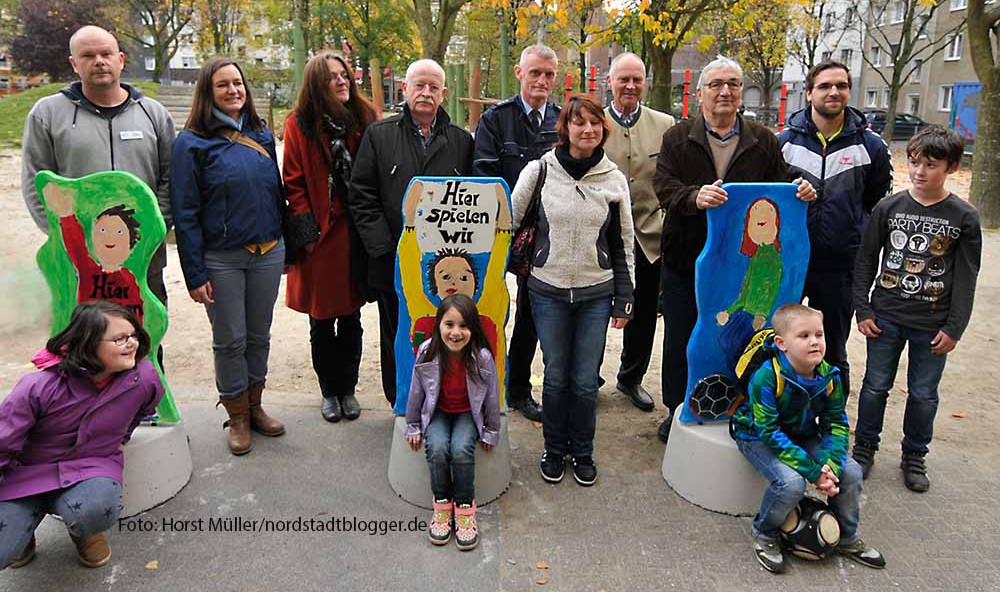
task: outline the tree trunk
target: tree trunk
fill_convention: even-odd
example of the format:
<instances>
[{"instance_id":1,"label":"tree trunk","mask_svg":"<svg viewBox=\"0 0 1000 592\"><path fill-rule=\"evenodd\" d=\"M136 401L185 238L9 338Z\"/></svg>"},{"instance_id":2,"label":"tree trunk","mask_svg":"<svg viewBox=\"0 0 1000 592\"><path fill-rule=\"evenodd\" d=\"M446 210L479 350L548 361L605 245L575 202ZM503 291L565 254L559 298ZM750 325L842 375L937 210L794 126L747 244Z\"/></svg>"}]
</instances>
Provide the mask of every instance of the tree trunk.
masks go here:
<instances>
[{"instance_id":1,"label":"tree trunk","mask_svg":"<svg viewBox=\"0 0 1000 592\"><path fill-rule=\"evenodd\" d=\"M994 73L993 80L982 80L981 100L978 109L976 135L974 149L972 182L970 193L970 200L979 210L983 227L996 228L1000 227L1000 183L1000 73Z\"/></svg>"},{"instance_id":2,"label":"tree trunk","mask_svg":"<svg viewBox=\"0 0 1000 592\"><path fill-rule=\"evenodd\" d=\"M900 89L903 83L901 73L903 66L895 68L893 74L889 87L889 103L886 109L886 122L881 134L886 143L891 145L892 138L894 131L895 118L897 111L897 106Z\"/></svg>"},{"instance_id":3,"label":"tree trunk","mask_svg":"<svg viewBox=\"0 0 1000 592\"><path fill-rule=\"evenodd\" d=\"M672 78L671 73L673 56L675 52L675 48L667 48L651 43L649 47L650 65L653 73L654 81L649 96L649 107L667 113L672 113Z\"/></svg>"}]
</instances>

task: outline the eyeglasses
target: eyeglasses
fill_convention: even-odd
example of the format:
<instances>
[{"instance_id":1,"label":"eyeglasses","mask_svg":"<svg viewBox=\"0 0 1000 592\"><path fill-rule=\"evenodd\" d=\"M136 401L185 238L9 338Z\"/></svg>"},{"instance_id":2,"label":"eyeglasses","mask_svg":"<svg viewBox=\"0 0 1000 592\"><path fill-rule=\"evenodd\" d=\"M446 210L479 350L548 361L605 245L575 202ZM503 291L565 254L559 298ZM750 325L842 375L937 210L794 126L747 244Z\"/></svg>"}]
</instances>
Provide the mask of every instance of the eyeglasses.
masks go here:
<instances>
[{"instance_id":1,"label":"eyeglasses","mask_svg":"<svg viewBox=\"0 0 1000 592\"><path fill-rule=\"evenodd\" d=\"M725 86L734 91L739 90L742 86L742 82L737 80L712 80L706 84L706 87L714 91L718 90Z\"/></svg>"},{"instance_id":2,"label":"eyeglasses","mask_svg":"<svg viewBox=\"0 0 1000 592\"><path fill-rule=\"evenodd\" d=\"M346 72L339 72L337 73L331 74L331 79L347 82L351 81L351 75Z\"/></svg>"},{"instance_id":3,"label":"eyeglasses","mask_svg":"<svg viewBox=\"0 0 1000 592\"><path fill-rule=\"evenodd\" d=\"M139 338L137 332L130 333L132 334L116 337L112 339L102 339L102 341L112 342L115 346L121 347L127 344L129 340L133 340L138 342Z\"/></svg>"}]
</instances>

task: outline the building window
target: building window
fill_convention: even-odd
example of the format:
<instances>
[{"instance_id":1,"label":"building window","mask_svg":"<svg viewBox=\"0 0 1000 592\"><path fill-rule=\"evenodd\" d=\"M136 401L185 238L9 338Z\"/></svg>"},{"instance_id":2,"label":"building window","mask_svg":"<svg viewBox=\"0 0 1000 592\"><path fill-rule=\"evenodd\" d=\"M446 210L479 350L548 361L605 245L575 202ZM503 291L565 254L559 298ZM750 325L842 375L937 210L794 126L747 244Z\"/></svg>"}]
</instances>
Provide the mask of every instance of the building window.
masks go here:
<instances>
[{"instance_id":1,"label":"building window","mask_svg":"<svg viewBox=\"0 0 1000 592\"><path fill-rule=\"evenodd\" d=\"M945 51L945 61L949 61L960 60L962 55L962 47L964 35L964 32L958 32L952 39Z\"/></svg>"},{"instance_id":2,"label":"building window","mask_svg":"<svg viewBox=\"0 0 1000 592\"><path fill-rule=\"evenodd\" d=\"M877 107L877 89L866 89L865 96L865 106L871 108Z\"/></svg>"},{"instance_id":3,"label":"building window","mask_svg":"<svg viewBox=\"0 0 1000 592\"><path fill-rule=\"evenodd\" d=\"M855 13L855 9L849 7L845 15L845 27L851 27L853 24Z\"/></svg>"},{"instance_id":4,"label":"building window","mask_svg":"<svg viewBox=\"0 0 1000 592\"><path fill-rule=\"evenodd\" d=\"M890 91L887 87L882 90L882 108L888 108L890 100Z\"/></svg>"},{"instance_id":5,"label":"building window","mask_svg":"<svg viewBox=\"0 0 1000 592\"><path fill-rule=\"evenodd\" d=\"M834 28L835 14L831 13L826 15L824 29L826 31L832 31Z\"/></svg>"},{"instance_id":6,"label":"building window","mask_svg":"<svg viewBox=\"0 0 1000 592\"><path fill-rule=\"evenodd\" d=\"M853 50L849 49L842 49L840 52L840 61L844 64L850 66L851 61L853 56Z\"/></svg>"},{"instance_id":7,"label":"building window","mask_svg":"<svg viewBox=\"0 0 1000 592\"><path fill-rule=\"evenodd\" d=\"M871 49L871 61L873 66L877 67L882 65L882 47L876 46Z\"/></svg>"},{"instance_id":8,"label":"building window","mask_svg":"<svg viewBox=\"0 0 1000 592\"><path fill-rule=\"evenodd\" d=\"M952 105L952 95L953 87L950 85L946 85L939 88L939 96L938 109L939 111L950 112Z\"/></svg>"},{"instance_id":9,"label":"building window","mask_svg":"<svg viewBox=\"0 0 1000 592\"><path fill-rule=\"evenodd\" d=\"M967 0L950 0L950 10L955 11L965 9L967 6Z\"/></svg>"},{"instance_id":10,"label":"building window","mask_svg":"<svg viewBox=\"0 0 1000 592\"><path fill-rule=\"evenodd\" d=\"M156 62L154 57L145 57L145 69L148 71L153 71L155 68Z\"/></svg>"},{"instance_id":11,"label":"building window","mask_svg":"<svg viewBox=\"0 0 1000 592\"><path fill-rule=\"evenodd\" d=\"M914 115L918 115L920 107L920 94L907 94L907 113Z\"/></svg>"},{"instance_id":12,"label":"building window","mask_svg":"<svg viewBox=\"0 0 1000 592\"><path fill-rule=\"evenodd\" d=\"M885 25L885 18L886 6L880 6L882 7L876 8L877 12L875 19L875 23L877 26L881 26Z\"/></svg>"},{"instance_id":13,"label":"building window","mask_svg":"<svg viewBox=\"0 0 1000 592\"><path fill-rule=\"evenodd\" d=\"M182 56L181 61L182 61L181 68L198 68L197 62L194 56Z\"/></svg>"},{"instance_id":14,"label":"building window","mask_svg":"<svg viewBox=\"0 0 1000 592\"><path fill-rule=\"evenodd\" d=\"M893 5L892 24L902 23L905 17L906 7L906 3L901 0L897 0Z\"/></svg>"},{"instance_id":15,"label":"building window","mask_svg":"<svg viewBox=\"0 0 1000 592\"><path fill-rule=\"evenodd\" d=\"M922 69L924 60L920 59L914 59L914 67L910 76L910 83L919 83L922 79Z\"/></svg>"},{"instance_id":16,"label":"building window","mask_svg":"<svg viewBox=\"0 0 1000 592\"><path fill-rule=\"evenodd\" d=\"M832 56L832 52L830 51L824 51L823 53L822 51L821 61L827 61L831 60Z\"/></svg>"}]
</instances>

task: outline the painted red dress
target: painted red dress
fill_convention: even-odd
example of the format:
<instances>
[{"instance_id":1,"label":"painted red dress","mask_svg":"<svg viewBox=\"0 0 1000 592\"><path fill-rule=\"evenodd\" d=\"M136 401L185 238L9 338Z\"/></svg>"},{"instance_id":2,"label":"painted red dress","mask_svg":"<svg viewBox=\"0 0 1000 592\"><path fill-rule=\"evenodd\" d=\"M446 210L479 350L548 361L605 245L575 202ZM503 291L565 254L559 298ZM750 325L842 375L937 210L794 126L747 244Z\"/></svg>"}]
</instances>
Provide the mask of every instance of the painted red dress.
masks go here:
<instances>
[{"instance_id":1,"label":"painted red dress","mask_svg":"<svg viewBox=\"0 0 1000 592\"><path fill-rule=\"evenodd\" d=\"M88 249L83 229L75 216L60 217L64 245L71 261L78 273L78 303L97 300L105 300L124 306L133 312L141 323L143 318L143 305L140 289L131 271L124 267L112 272L107 272L96 262L92 258Z\"/></svg>"}]
</instances>

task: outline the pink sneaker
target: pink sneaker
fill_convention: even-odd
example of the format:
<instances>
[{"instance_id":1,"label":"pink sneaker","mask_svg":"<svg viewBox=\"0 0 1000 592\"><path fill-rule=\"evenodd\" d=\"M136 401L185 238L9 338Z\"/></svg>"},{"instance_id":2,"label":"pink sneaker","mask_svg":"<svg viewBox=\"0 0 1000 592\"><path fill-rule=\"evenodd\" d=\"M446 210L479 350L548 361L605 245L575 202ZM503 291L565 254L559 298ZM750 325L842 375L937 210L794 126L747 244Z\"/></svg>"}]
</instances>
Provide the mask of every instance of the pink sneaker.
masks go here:
<instances>
[{"instance_id":1,"label":"pink sneaker","mask_svg":"<svg viewBox=\"0 0 1000 592\"><path fill-rule=\"evenodd\" d=\"M455 506L456 522L456 543L459 550L466 551L474 549L478 544L478 533L476 521L476 506L474 500L471 505L465 504Z\"/></svg>"},{"instance_id":2,"label":"pink sneaker","mask_svg":"<svg viewBox=\"0 0 1000 592\"><path fill-rule=\"evenodd\" d=\"M445 545L450 541L452 534L453 510L453 502L450 500L444 502L433 501L433 507L434 511L432 519L428 529L428 534L430 542L435 545Z\"/></svg>"}]
</instances>

